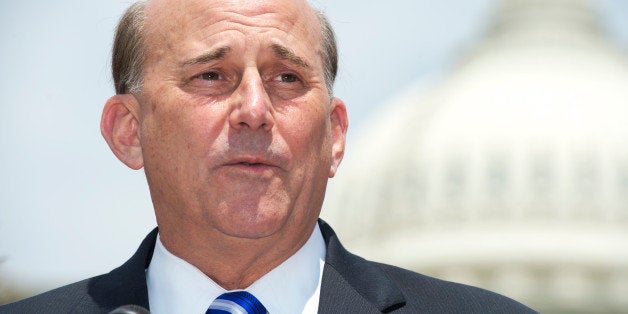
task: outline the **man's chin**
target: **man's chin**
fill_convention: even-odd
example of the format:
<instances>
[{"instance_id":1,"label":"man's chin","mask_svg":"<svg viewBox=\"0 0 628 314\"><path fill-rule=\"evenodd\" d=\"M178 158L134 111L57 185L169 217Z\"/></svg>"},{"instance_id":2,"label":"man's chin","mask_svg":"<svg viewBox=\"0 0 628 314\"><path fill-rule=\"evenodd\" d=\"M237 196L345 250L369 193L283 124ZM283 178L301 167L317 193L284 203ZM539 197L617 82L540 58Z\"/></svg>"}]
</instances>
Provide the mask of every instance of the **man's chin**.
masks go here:
<instances>
[{"instance_id":1,"label":"man's chin","mask_svg":"<svg viewBox=\"0 0 628 314\"><path fill-rule=\"evenodd\" d=\"M221 228L223 233L231 237L245 239L251 239L251 240L268 238L279 233L285 226L287 219L281 219L272 218L268 219L258 219L235 222L233 221L229 224Z\"/></svg>"}]
</instances>

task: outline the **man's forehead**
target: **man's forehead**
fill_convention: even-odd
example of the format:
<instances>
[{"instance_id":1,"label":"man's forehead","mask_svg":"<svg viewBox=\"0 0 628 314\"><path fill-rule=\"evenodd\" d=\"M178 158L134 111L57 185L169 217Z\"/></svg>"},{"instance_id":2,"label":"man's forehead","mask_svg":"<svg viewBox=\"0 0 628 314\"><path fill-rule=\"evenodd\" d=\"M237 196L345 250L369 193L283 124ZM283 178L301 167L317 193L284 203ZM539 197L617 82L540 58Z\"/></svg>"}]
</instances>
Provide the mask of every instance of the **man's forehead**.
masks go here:
<instances>
[{"instance_id":1,"label":"man's forehead","mask_svg":"<svg viewBox=\"0 0 628 314\"><path fill-rule=\"evenodd\" d=\"M145 40L149 48L149 54L159 58L163 57L160 51L178 51L180 62L185 59L196 58L202 53L208 53L206 44L222 40L217 34L223 31L241 27L259 27L271 29L280 29L274 34L288 34L286 38L317 46L321 43L320 32L311 31L319 27L319 21L314 11L305 0L150 0L146 3ZM263 48L272 48L271 44L265 44ZM321 47L316 47L313 51L319 51ZM264 32L254 31L253 33L261 34ZM287 42L283 42L289 47L292 45ZM214 38L208 42L209 37Z\"/></svg>"},{"instance_id":2,"label":"man's forehead","mask_svg":"<svg viewBox=\"0 0 628 314\"><path fill-rule=\"evenodd\" d=\"M212 13L224 12L230 12L244 16L258 16L270 13L278 13L294 19L305 17L306 19L315 16L314 11L310 6L306 0L146 0L146 12L149 19L154 17L160 19L167 18L184 17L185 14L191 18L202 16L211 19Z\"/></svg>"}]
</instances>

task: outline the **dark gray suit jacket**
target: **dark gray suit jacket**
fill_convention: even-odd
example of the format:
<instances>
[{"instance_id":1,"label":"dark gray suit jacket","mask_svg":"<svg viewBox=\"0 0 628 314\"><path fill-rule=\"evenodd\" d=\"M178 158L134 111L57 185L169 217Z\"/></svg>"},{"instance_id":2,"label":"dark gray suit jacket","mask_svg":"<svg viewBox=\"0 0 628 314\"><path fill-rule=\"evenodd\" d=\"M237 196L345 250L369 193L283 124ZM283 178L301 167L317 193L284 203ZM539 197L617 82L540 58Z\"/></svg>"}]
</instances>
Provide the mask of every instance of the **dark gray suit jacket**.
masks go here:
<instances>
[{"instance_id":1,"label":"dark gray suit jacket","mask_svg":"<svg viewBox=\"0 0 628 314\"><path fill-rule=\"evenodd\" d=\"M534 311L517 302L500 295L478 288L440 280L388 265L368 261L350 253L342 246L332 228L321 220L319 224L327 247L326 263L323 272L319 309L319 313L534 313ZM157 228L144 239L136 253L125 263L109 273L75 283L14 303L0 307L0 313L107 313L122 305L133 304L148 308L148 296L145 273L151 259L157 235Z\"/></svg>"}]
</instances>

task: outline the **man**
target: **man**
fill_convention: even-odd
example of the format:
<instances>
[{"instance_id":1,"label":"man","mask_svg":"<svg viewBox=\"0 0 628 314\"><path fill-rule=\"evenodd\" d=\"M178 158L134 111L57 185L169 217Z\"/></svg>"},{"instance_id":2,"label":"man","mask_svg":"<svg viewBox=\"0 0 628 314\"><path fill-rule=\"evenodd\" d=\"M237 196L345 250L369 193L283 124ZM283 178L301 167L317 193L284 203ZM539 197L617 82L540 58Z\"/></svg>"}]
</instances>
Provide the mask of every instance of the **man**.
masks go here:
<instances>
[{"instance_id":1,"label":"man","mask_svg":"<svg viewBox=\"0 0 628 314\"><path fill-rule=\"evenodd\" d=\"M101 125L102 134L115 155L131 169L145 168L158 225L127 263L107 274L89 279L1 308L1 312L106 313L126 304L140 305L156 313L211 313L231 307L255 307L270 313L361 313L476 312L525 313L533 311L516 302L484 290L434 279L394 267L366 261L345 251L330 226L318 220L328 178L334 177L343 156L348 121L344 103L331 95L338 62L333 34L325 18L302 0L234 1L202 0L153 0L132 5L120 22L114 44L113 71L116 93L104 106Z\"/></svg>"}]
</instances>

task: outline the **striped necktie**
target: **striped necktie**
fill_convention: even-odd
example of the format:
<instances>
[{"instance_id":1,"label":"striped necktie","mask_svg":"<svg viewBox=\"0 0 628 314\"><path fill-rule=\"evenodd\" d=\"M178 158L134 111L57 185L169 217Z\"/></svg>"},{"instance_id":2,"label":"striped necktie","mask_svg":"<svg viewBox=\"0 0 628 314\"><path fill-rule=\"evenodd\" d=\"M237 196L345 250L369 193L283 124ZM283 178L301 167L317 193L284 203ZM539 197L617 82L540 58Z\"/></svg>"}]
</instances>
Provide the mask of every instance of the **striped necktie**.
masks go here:
<instances>
[{"instance_id":1,"label":"striped necktie","mask_svg":"<svg viewBox=\"0 0 628 314\"><path fill-rule=\"evenodd\" d=\"M236 291L222 294L213 301L206 313L207 314L266 314L268 313L266 309L257 298L248 292L244 291Z\"/></svg>"}]
</instances>

